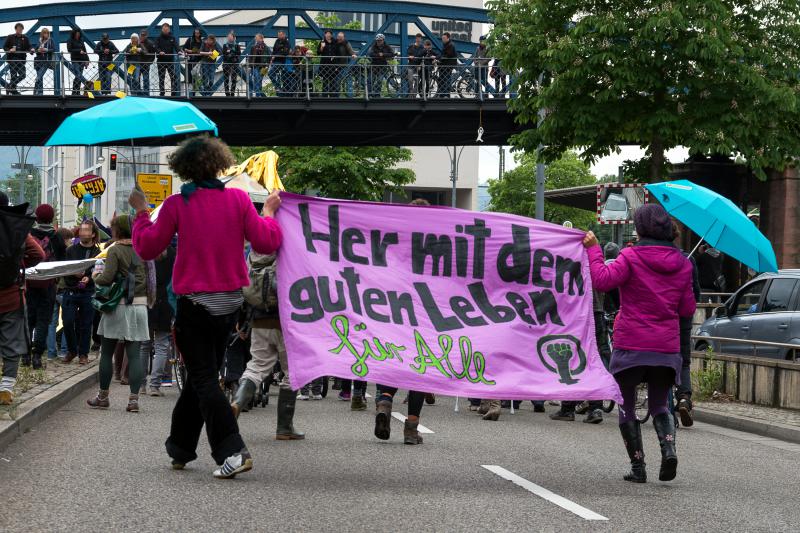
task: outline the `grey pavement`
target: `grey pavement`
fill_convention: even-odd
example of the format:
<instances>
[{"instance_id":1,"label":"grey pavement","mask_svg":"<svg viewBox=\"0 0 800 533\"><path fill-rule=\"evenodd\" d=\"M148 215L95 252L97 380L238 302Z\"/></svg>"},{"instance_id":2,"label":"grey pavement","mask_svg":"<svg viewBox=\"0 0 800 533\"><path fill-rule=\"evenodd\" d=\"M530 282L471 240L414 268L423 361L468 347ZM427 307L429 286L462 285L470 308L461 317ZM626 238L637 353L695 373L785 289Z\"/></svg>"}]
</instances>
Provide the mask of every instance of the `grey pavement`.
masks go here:
<instances>
[{"instance_id":1,"label":"grey pavement","mask_svg":"<svg viewBox=\"0 0 800 533\"><path fill-rule=\"evenodd\" d=\"M762 420L794 427L800 429L800 410L783 409L737 402L709 402L696 402L695 407L702 410L717 413L750 418L758 420Z\"/></svg>"},{"instance_id":2,"label":"grey pavement","mask_svg":"<svg viewBox=\"0 0 800 533\"><path fill-rule=\"evenodd\" d=\"M505 410L499 422L484 422L461 402L461 412L454 413L452 399L439 398L435 406L424 406L422 423L433 431L422 446L403 446L401 422L393 420L391 441L383 442L372 437L373 411L351 413L348 405L330 396L322 402L298 402L297 427L308 432L306 441L274 441L275 403L241 415L240 429L255 459L255 469L233 480L214 480L206 442L201 441L200 458L182 471L172 471L163 448L176 391L170 389L164 398L143 398L140 414L124 413L126 388L114 385L110 411L91 411L84 403L92 390L77 398L0 453L0 529L4 531L411 531L665 531L797 531L800 523L798 459L800 446L704 424L678 432L679 474L674 483L657 482L659 454L651 423L643 426L650 481L640 486L621 481L627 461L613 415L600 425L551 421L526 405L513 416ZM520 487L481 466L494 464L524 479ZM576 504L609 520L587 521L574 512ZM559 501L564 508L534 493ZM396 409L406 412L398 400Z\"/></svg>"}]
</instances>

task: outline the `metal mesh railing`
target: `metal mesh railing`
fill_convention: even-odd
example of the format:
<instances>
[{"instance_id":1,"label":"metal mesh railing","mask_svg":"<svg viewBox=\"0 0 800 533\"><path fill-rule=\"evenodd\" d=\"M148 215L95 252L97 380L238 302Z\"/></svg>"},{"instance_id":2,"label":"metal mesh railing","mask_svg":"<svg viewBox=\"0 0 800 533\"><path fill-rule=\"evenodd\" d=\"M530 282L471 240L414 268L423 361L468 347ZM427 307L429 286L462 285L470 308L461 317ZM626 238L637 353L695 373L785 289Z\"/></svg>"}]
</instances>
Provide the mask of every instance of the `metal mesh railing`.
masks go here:
<instances>
[{"instance_id":1,"label":"metal mesh railing","mask_svg":"<svg viewBox=\"0 0 800 533\"><path fill-rule=\"evenodd\" d=\"M98 96L115 94L120 91L130 95L145 96L257 98L420 99L455 98L480 99L513 97L510 77L498 67L458 63L448 64L425 60L418 65L390 60L383 64L376 64L366 59L296 57L273 59L266 57L245 58L237 63L197 60L195 56L159 56L153 61L145 61L120 54L112 60L100 60L93 54L73 60L68 54L54 54L51 59L38 59L19 61L0 59L0 86L9 94L72 96Z\"/></svg>"}]
</instances>

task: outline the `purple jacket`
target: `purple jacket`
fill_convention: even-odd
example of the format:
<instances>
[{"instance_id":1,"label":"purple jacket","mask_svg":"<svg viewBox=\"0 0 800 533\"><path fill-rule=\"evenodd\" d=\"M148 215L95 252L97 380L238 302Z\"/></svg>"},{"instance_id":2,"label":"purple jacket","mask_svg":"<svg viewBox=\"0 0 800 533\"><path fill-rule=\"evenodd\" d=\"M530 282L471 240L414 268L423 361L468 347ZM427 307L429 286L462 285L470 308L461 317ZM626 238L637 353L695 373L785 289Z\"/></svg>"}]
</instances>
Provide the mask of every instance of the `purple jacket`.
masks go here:
<instances>
[{"instance_id":1,"label":"purple jacket","mask_svg":"<svg viewBox=\"0 0 800 533\"><path fill-rule=\"evenodd\" d=\"M679 249L655 242L651 243L645 242L623 249L617 259L605 266L602 250L599 245L588 249L593 289L606 292L619 287L620 299L620 309L615 322L613 344L615 349L669 353L679 353L679 317L691 317L695 312L696 304L692 288L692 265Z\"/></svg>"}]
</instances>

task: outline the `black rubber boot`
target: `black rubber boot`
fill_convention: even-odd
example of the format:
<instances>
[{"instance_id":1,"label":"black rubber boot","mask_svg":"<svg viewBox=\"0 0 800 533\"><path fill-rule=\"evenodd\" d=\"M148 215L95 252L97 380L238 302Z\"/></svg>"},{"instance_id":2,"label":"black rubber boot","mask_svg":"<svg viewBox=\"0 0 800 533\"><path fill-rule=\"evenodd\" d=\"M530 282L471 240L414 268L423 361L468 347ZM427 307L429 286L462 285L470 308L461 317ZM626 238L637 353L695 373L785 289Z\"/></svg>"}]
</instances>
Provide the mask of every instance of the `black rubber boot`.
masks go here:
<instances>
[{"instance_id":1,"label":"black rubber boot","mask_svg":"<svg viewBox=\"0 0 800 533\"><path fill-rule=\"evenodd\" d=\"M631 464L631 471L623 477L624 480L636 483L645 483L647 479L644 458L641 430L640 422L634 420L619 425L620 430Z\"/></svg>"},{"instance_id":2,"label":"black rubber boot","mask_svg":"<svg viewBox=\"0 0 800 533\"><path fill-rule=\"evenodd\" d=\"M32 367L35 371L36 370L43 368L42 361L42 354L33 352L32 357Z\"/></svg>"},{"instance_id":3,"label":"black rubber boot","mask_svg":"<svg viewBox=\"0 0 800 533\"><path fill-rule=\"evenodd\" d=\"M250 380L245 378L241 378L239 384L234 400L231 405L235 417L238 418L240 412L246 412L249 408L256 391L256 384Z\"/></svg>"},{"instance_id":4,"label":"black rubber boot","mask_svg":"<svg viewBox=\"0 0 800 533\"><path fill-rule=\"evenodd\" d=\"M678 460L676 452L675 441L676 431L673 416L669 413L663 413L653 417L653 425L657 433L661 449L662 459L659 475L659 481L672 481L676 476Z\"/></svg>"},{"instance_id":5,"label":"black rubber boot","mask_svg":"<svg viewBox=\"0 0 800 533\"><path fill-rule=\"evenodd\" d=\"M305 438L304 432L296 431L293 425L293 420L297 398L297 392L290 389L281 388L279 390L277 409L277 421L276 440L301 440Z\"/></svg>"}]
</instances>

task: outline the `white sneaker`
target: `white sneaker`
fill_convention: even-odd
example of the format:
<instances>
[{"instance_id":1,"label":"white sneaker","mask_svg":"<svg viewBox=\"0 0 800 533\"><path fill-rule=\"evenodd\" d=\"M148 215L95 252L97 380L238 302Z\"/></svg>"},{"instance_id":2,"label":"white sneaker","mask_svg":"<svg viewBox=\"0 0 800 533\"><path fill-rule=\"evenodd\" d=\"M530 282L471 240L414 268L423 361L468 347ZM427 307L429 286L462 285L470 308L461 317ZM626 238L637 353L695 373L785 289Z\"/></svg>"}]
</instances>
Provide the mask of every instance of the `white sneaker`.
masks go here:
<instances>
[{"instance_id":1,"label":"white sneaker","mask_svg":"<svg viewBox=\"0 0 800 533\"><path fill-rule=\"evenodd\" d=\"M239 453L237 453L227 458L221 466L213 472L214 477L221 479L228 479L233 478L240 473L246 472L252 469L253 462L248 450L243 450Z\"/></svg>"},{"instance_id":2,"label":"white sneaker","mask_svg":"<svg viewBox=\"0 0 800 533\"><path fill-rule=\"evenodd\" d=\"M320 394L314 394L311 396L311 400L318 401L323 400L323 396Z\"/></svg>"},{"instance_id":3,"label":"white sneaker","mask_svg":"<svg viewBox=\"0 0 800 533\"><path fill-rule=\"evenodd\" d=\"M306 401L310 399L309 395L305 394L301 391L302 392L298 392L297 399L300 400Z\"/></svg>"}]
</instances>

